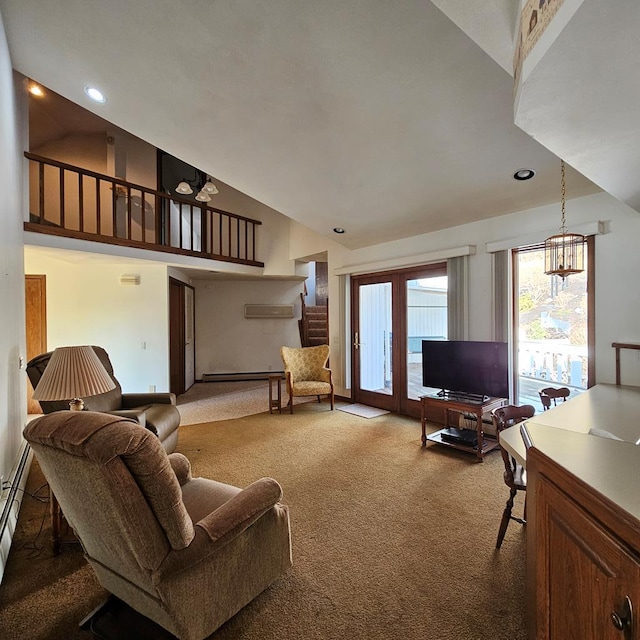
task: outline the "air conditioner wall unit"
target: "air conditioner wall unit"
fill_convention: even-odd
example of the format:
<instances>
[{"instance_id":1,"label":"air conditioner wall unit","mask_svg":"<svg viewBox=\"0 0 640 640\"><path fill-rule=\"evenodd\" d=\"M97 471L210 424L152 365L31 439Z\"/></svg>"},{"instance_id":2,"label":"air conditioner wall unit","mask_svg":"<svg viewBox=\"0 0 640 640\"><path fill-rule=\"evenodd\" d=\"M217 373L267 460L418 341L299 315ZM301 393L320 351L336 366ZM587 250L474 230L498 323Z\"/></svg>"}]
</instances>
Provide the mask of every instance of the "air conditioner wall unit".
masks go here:
<instances>
[{"instance_id":1,"label":"air conditioner wall unit","mask_svg":"<svg viewBox=\"0 0 640 640\"><path fill-rule=\"evenodd\" d=\"M290 304L244 304L244 317L248 319L290 319L294 317L294 305Z\"/></svg>"}]
</instances>

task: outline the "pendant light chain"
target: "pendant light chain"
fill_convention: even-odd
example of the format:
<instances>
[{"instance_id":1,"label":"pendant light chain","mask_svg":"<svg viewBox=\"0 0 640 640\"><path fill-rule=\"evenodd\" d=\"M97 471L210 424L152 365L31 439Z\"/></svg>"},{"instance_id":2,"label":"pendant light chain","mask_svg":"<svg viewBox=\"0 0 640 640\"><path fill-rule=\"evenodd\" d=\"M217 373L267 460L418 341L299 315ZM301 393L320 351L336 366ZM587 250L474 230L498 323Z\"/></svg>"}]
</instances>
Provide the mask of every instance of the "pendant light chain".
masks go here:
<instances>
[{"instance_id":1,"label":"pendant light chain","mask_svg":"<svg viewBox=\"0 0 640 640\"><path fill-rule=\"evenodd\" d=\"M565 177L565 165L564 160L561 159L561 226L560 230L562 234L566 234L565 212L566 214L565 199L566 194Z\"/></svg>"},{"instance_id":2,"label":"pendant light chain","mask_svg":"<svg viewBox=\"0 0 640 640\"><path fill-rule=\"evenodd\" d=\"M585 237L577 233L568 233L566 225L566 207L565 162L561 158L561 226L559 234L549 237L545 242L545 274L558 276L563 279L571 274L584 272L584 255Z\"/></svg>"}]
</instances>

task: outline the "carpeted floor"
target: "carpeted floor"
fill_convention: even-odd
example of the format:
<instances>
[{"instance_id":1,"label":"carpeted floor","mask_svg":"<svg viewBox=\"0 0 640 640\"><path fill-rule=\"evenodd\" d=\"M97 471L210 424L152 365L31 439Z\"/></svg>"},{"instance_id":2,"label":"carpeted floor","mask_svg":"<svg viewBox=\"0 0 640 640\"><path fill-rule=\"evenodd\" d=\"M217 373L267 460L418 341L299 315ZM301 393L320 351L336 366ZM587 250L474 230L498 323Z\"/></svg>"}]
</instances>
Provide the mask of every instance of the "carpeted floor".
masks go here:
<instances>
[{"instance_id":1,"label":"carpeted floor","mask_svg":"<svg viewBox=\"0 0 640 640\"><path fill-rule=\"evenodd\" d=\"M420 447L420 421L391 414L367 420L314 403L304 403L293 415L268 413L218 422L181 427L178 449L190 458L194 473L243 487L261 476L273 476L283 485L285 502L290 506L294 568L211 636L216 640L336 640L346 638L380 640L525 640L524 593L525 537L522 526L511 523L501 550L495 551L495 539L507 492L503 482L500 452L490 453L481 465L470 455L436 446ZM57 640L91 637L74 626L105 595L75 547L68 547L56 558L49 557L47 518L41 537L46 546L33 558L28 548L12 549L0 593L0 637ZM46 505L28 499L20 519L16 547L33 540ZM39 481L36 466L30 476L30 491Z\"/></svg>"},{"instance_id":2,"label":"carpeted floor","mask_svg":"<svg viewBox=\"0 0 640 640\"><path fill-rule=\"evenodd\" d=\"M261 413L268 409L268 380L255 380L253 381L235 381L196 383L188 390L177 398L177 407L181 415L181 425L197 424L211 421L213 415L216 421L225 420ZM282 399L283 411L288 398L284 383L282 382ZM311 401L313 398L294 398L294 405Z\"/></svg>"}]
</instances>

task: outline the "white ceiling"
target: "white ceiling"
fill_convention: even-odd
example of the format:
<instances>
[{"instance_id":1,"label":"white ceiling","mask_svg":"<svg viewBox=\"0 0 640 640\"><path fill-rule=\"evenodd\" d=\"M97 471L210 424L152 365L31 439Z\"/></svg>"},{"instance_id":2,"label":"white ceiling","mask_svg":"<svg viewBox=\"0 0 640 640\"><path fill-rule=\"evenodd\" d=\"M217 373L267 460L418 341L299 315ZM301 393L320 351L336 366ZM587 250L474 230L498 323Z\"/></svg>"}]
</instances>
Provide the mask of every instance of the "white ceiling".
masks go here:
<instances>
[{"instance_id":1,"label":"white ceiling","mask_svg":"<svg viewBox=\"0 0 640 640\"><path fill-rule=\"evenodd\" d=\"M513 124L513 82L509 73L515 0L488 0L470 9L464 0L325 0L321 2L280 0L259 3L254 0L136 0L59 0L45 5L37 0L0 0L0 6L15 69L111 122L307 226L352 249L446 228L559 200L559 160ZM571 169L566 179L569 199L597 191L597 186ZM109 98L105 106L88 102L82 90L87 84L97 85ZM520 167L533 167L538 175L530 182L515 182L511 176ZM336 225L347 229L343 237L331 233Z\"/></svg>"}]
</instances>

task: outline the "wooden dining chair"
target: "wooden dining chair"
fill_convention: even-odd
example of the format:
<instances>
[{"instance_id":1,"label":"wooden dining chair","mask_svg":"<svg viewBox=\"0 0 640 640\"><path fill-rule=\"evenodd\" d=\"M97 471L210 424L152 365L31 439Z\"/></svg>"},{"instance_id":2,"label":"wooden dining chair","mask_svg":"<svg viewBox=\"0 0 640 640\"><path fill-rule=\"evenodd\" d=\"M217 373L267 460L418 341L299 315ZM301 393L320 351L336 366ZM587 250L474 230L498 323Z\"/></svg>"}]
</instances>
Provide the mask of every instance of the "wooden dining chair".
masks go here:
<instances>
[{"instance_id":1,"label":"wooden dining chair","mask_svg":"<svg viewBox=\"0 0 640 640\"><path fill-rule=\"evenodd\" d=\"M551 408L551 405L556 406L558 400L560 399L564 402L570 394L570 389L566 387L555 388L551 387L546 387L538 391L543 408L545 411Z\"/></svg>"},{"instance_id":2,"label":"wooden dining chair","mask_svg":"<svg viewBox=\"0 0 640 640\"><path fill-rule=\"evenodd\" d=\"M523 467L501 446L500 448L505 468L503 478L510 491L508 499L504 509L496 543L496 549L500 548L510 520L514 520L522 524L526 524L526 495L524 509L524 519L512 515L514 500L518 491L526 491L526 473ZM491 415L498 439L503 430L531 417L535 414L535 408L531 405L508 405L492 410Z\"/></svg>"}]
</instances>

